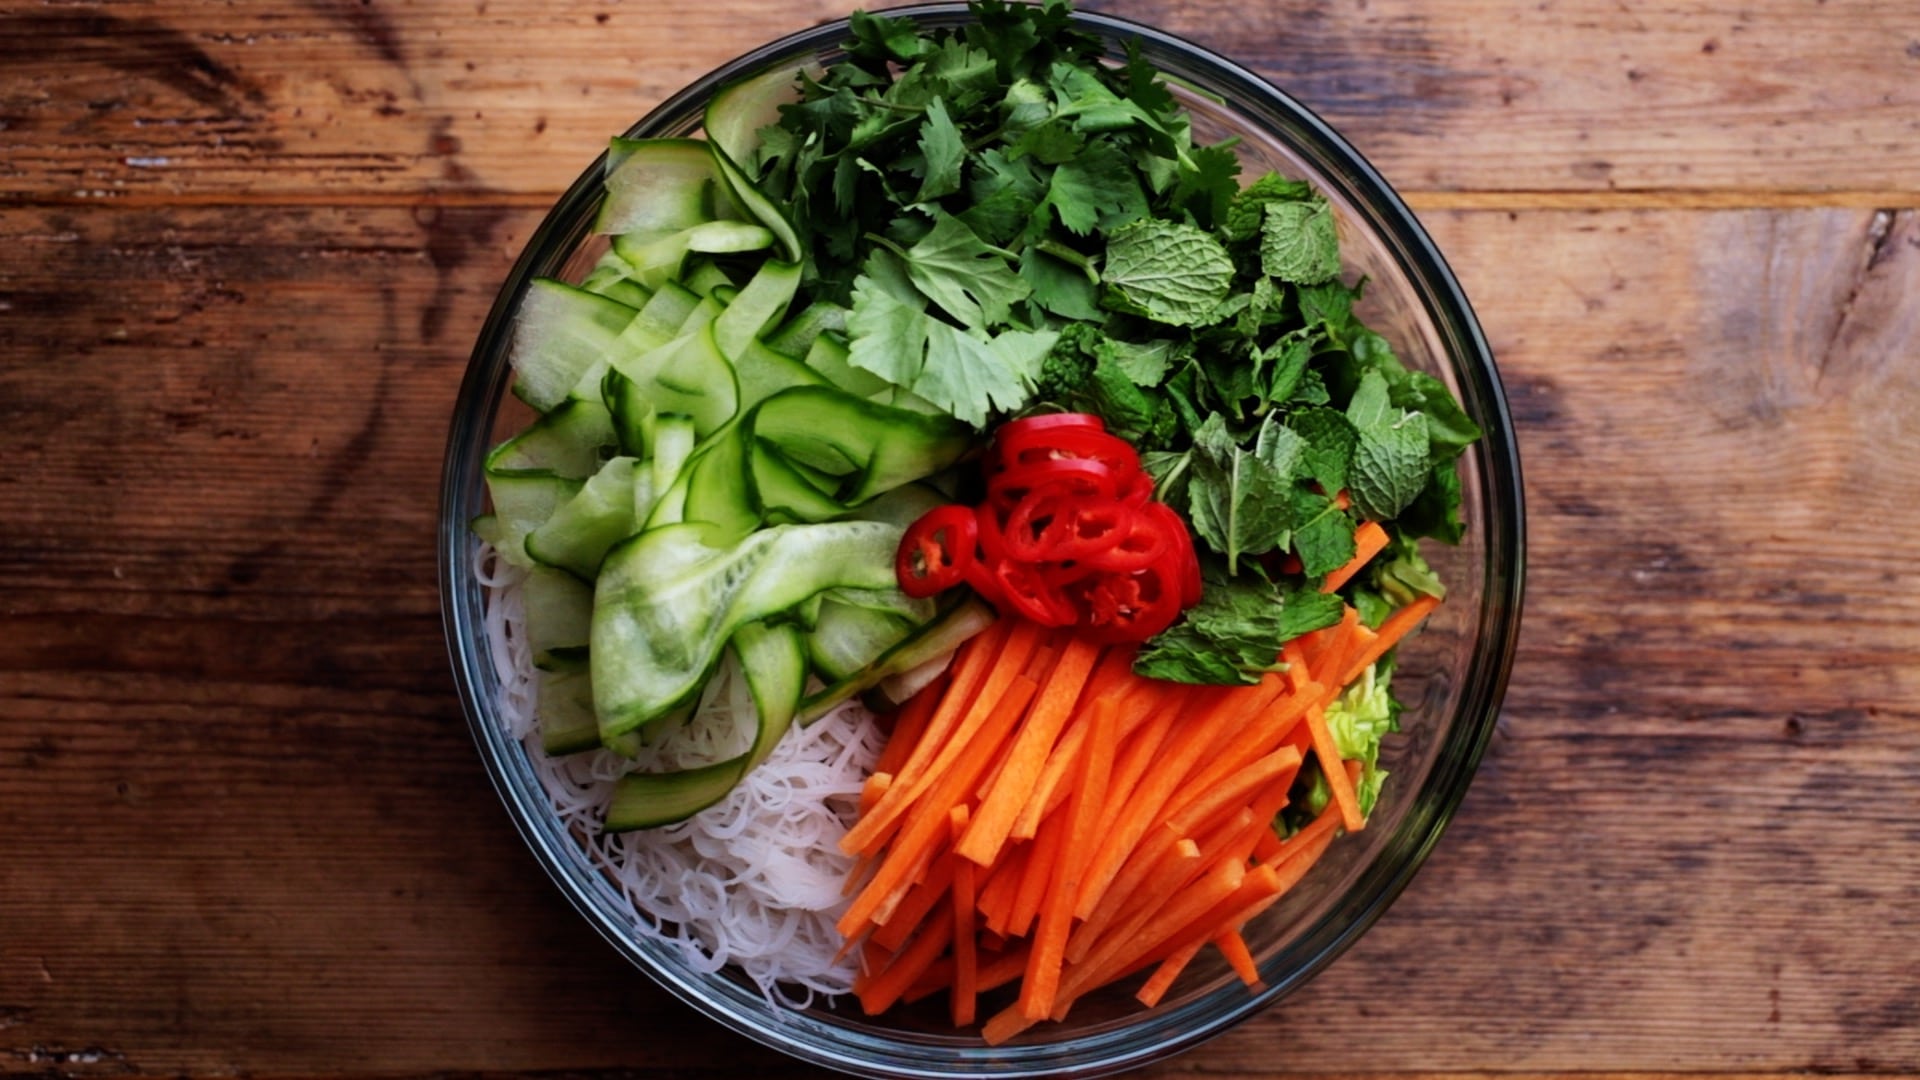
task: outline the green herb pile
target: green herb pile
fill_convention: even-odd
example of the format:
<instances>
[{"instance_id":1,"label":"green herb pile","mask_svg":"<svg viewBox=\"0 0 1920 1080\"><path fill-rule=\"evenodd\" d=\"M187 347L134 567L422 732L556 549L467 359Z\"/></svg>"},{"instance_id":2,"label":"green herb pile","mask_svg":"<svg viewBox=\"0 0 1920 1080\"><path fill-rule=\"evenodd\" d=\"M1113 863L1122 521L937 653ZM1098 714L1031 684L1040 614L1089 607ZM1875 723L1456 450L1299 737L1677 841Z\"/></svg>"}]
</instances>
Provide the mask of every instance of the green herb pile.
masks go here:
<instances>
[{"instance_id":1,"label":"green herb pile","mask_svg":"<svg viewBox=\"0 0 1920 1080\"><path fill-rule=\"evenodd\" d=\"M1338 620L1344 598L1373 626L1415 593L1441 590L1414 543L1423 536L1457 543L1461 492L1454 460L1480 433L1439 380L1403 366L1388 343L1353 314L1365 282L1344 282L1333 210L1307 183L1267 174L1243 188L1231 142L1199 146L1171 90L1137 52L1109 63L1097 38L1071 28L1065 2L1031 6L979 0L967 27L925 34L905 20L856 13L848 58L802 80L802 94L762 136L750 173L807 238L802 295L834 313L849 345L849 363L898 387L900 400L984 427L1019 412L1053 407L1094 413L1139 449L1163 499L1185 513L1207 561L1206 599L1142 650L1135 669L1153 677L1207 683L1255 682L1287 640ZM1320 595L1319 580L1351 558L1359 520L1378 520L1392 537L1388 550L1335 596Z\"/></svg>"}]
</instances>

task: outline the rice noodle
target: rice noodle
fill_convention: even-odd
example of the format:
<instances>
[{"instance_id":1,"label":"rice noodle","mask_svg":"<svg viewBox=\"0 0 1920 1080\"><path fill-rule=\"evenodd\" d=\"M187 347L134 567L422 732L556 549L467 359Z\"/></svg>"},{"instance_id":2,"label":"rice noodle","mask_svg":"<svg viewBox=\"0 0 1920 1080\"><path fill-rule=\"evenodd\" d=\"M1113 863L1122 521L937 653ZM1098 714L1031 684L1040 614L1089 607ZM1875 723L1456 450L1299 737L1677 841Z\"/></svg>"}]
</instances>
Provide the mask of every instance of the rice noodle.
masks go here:
<instances>
[{"instance_id":1,"label":"rice noodle","mask_svg":"<svg viewBox=\"0 0 1920 1080\"><path fill-rule=\"evenodd\" d=\"M690 967L710 973L734 964L771 1003L799 1008L851 990L853 960L834 961L843 943L835 923L848 902L841 889L855 862L836 846L853 821L859 793L885 739L867 709L852 701L809 725L792 727L771 754L720 802L680 824L613 835L600 828L616 779L630 770L691 767L744 752L751 744L756 720L744 678L729 658L711 681L691 720L646 750L637 762L604 750L552 758L541 748L535 713L537 677L524 627L521 570L507 564L482 543L475 556L475 573L486 592L486 633L495 668L501 675L498 706L506 733L521 742L555 812L633 907L635 932L678 949Z\"/></svg>"}]
</instances>

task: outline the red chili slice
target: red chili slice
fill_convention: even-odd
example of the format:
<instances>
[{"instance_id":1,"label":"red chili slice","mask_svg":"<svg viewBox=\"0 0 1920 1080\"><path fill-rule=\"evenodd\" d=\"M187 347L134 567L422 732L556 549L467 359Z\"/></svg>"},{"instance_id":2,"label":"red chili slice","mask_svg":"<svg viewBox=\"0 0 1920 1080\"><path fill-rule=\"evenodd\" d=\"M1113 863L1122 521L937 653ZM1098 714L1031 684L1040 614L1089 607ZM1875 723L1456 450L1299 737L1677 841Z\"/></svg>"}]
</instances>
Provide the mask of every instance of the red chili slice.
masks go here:
<instances>
[{"instance_id":1,"label":"red chili slice","mask_svg":"<svg viewBox=\"0 0 1920 1080\"><path fill-rule=\"evenodd\" d=\"M977 527L975 513L969 508L958 504L937 507L915 521L906 531L896 556L896 574L902 591L914 598L930 597L967 579L969 567L976 559Z\"/></svg>"},{"instance_id":2,"label":"red chili slice","mask_svg":"<svg viewBox=\"0 0 1920 1080\"><path fill-rule=\"evenodd\" d=\"M1135 509L1119 504L1127 516L1125 529L1109 547L1079 556L1092 567L1105 571L1124 573L1140 570L1169 557L1178 558L1177 541L1163 516L1151 510L1154 504Z\"/></svg>"},{"instance_id":3,"label":"red chili slice","mask_svg":"<svg viewBox=\"0 0 1920 1080\"><path fill-rule=\"evenodd\" d=\"M1178 581L1169 580L1169 569L1162 563L1130 574L1105 574L1089 579L1090 584L1083 587L1089 635L1103 641L1143 641L1171 625L1181 610Z\"/></svg>"},{"instance_id":4,"label":"red chili slice","mask_svg":"<svg viewBox=\"0 0 1920 1080\"><path fill-rule=\"evenodd\" d=\"M1056 627L1073 625L1078 619L1079 614L1075 607L1047 577L1041 570L1032 564L1009 559L998 564L994 569L1005 605L1027 618L1042 625Z\"/></svg>"},{"instance_id":5,"label":"red chili slice","mask_svg":"<svg viewBox=\"0 0 1920 1080\"><path fill-rule=\"evenodd\" d=\"M1082 498L1114 499L1130 481L1129 474L1119 473L1103 462L1078 459L1056 459L1048 461L1009 467L988 480L988 502L1003 514L1009 513L1022 498L1042 492L1061 492Z\"/></svg>"},{"instance_id":6,"label":"red chili slice","mask_svg":"<svg viewBox=\"0 0 1920 1080\"><path fill-rule=\"evenodd\" d=\"M1203 586L1200 567L1189 530L1184 520L1167 504L1154 502L1143 508L1143 512L1157 518L1161 523L1170 542L1180 585L1180 603L1183 608L1198 603L1202 596Z\"/></svg>"},{"instance_id":7,"label":"red chili slice","mask_svg":"<svg viewBox=\"0 0 1920 1080\"><path fill-rule=\"evenodd\" d=\"M1138 453L1123 440L1102 431L1085 428L1062 428L1048 431L1029 431L997 436L997 444L999 462L1007 468L1065 460L1088 460L1102 462L1117 472L1129 476L1140 470Z\"/></svg>"}]
</instances>

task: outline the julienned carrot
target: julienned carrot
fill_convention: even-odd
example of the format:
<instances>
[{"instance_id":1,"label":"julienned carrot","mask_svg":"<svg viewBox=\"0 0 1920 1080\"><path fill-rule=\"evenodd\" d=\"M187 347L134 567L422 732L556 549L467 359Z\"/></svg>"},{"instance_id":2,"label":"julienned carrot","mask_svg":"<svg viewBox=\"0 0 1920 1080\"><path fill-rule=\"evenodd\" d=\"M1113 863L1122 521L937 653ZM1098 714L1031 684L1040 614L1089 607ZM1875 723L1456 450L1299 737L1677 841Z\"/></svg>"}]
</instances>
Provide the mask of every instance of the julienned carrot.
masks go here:
<instances>
[{"instance_id":1,"label":"julienned carrot","mask_svg":"<svg viewBox=\"0 0 1920 1080\"><path fill-rule=\"evenodd\" d=\"M1375 632L1375 637L1367 645L1348 661L1340 685L1344 687L1360 676L1368 666L1377 661L1423 621L1438 607L1441 601L1439 597L1422 595L1390 615Z\"/></svg>"},{"instance_id":2,"label":"julienned carrot","mask_svg":"<svg viewBox=\"0 0 1920 1080\"><path fill-rule=\"evenodd\" d=\"M1072 908L1090 860L1112 766L1115 737L1114 705L1110 699L1096 699L1090 709L1086 729L1090 732L1084 755L1074 756L1078 775L1070 797L1065 854L1059 879L1044 899L1034 945L1019 1000L1028 1019L1042 1019L1051 1012L1072 918Z\"/></svg>"},{"instance_id":3,"label":"julienned carrot","mask_svg":"<svg viewBox=\"0 0 1920 1080\"><path fill-rule=\"evenodd\" d=\"M946 990L956 1023L964 1026L979 1009L980 995L1019 979L1018 998L989 1015L980 1032L989 1043L1001 1042L1046 1017L1062 1018L1079 997L1113 980L1152 967L1141 1000L1159 1001L1202 948L1212 944L1244 980L1259 978L1242 927L1307 873L1341 828L1353 829L1355 775L1339 757L1322 711L1350 680L1423 619L1432 603L1398 613L1374 634L1348 606L1338 624L1289 643L1281 652L1287 668L1247 687L1193 687L1137 678L1131 673L1132 649L1096 645L1007 618L998 637L955 659L942 690L930 690L901 713L883 759L893 770L864 787L855 853L865 878L839 923L850 944L864 943L867 961L855 988L869 1010ZM1322 764L1333 797L1311 824L1283 842L1272 827L1308 754Z\"/></svg>"},{"instance_id":4,"label":"julienned carrot","mask_svg":"<svg viewBox=\"0 0 1920 1080\"><path fill-rule=\"evenodd\" d=\"M1236 927L1216 935L1212 942L1235 973L1250 987L1257 987L1262 984L1257 965L1240 930Z\"/></svg>"},{"instance_id":5,"label":"julienned carrot","mask_svg":"<svg viewBox=\"0 0 1920 1080\"><path fill-rule=\"evenodd\" d=\"M1347 773L1341 764L1342 760L1330 728L1325 719L1324 710L1317 705L1307 713L1307 726L1312 735L1314 750L1335 805L1339 808L1344 826L1349 833L1362 831L1366 819L1360 810L1356 793Z\"/></svg>"},{"instance_id":6,"label":"julienned carrot","mask_svg":"<svg viewBox=\"0 0 1920 1080\"><path fill-rule=\"evenodd\" d=\"M977 991L977 942L975 932L975 874L978 868L968 860L952 857L944 861L952 865L953 948L955 969L950 999L951 1016L955 1027L970 1026L974 1021ZM956 839L963 834L968 824L969 812L965 803L952 807L949 816L951 835Z\"/></svg>"},{"instance_id":7,"label":"julienned carrot","mask_svg":"<svg viewBox=\"0 0 1920 1080\"><path fill-rule=\"evenodd\" d=\"M907 887L909 875L926 847L946 825L945 815L921 814L903 828L890 851L837 924L842 934L851 941L863 934L875 913L893 891ZM951 772L935 782L929 793L930 806L951 806L989 765L1038 688L1031 680L1018 675L982 725L977 737L968 743L954 761Z\"/></svg>"},{"instance_id":8,"label":"julienned carrot","mask_svg":"<svg viewBox=\"0 0 1920 1080\"><path fill-rule=\"evenodd\" d=\"M1369 520L1361 524L1354 533L1355 554L1349 561L1329 574L1322 585L1322 591L1329 593L1336 591L1345 584L1376 555L1385 548L1389 541L1388 533L1376 522Z\"/></svg>"},{"instance_id":9,"label":"julienned carrot","mask_svg":"<svg viewBox=\"0 0 1920 1080\"><path fill-rule=\"evenodd\" d=\"M944 673L921 692L916 694L895 713L893 729L875 767L876 772L894 773L904 764L909 754L919 743L950 679L948 675Z\"/></svg>"},{"instance_id":10,"label":"julienned carrot","mask_svg":"<svg viewBox=\"0 0 1920 1080\"><path fill-rule=\"evenodd\" d=\"M989 865L997 858L1018 815L1028 800L1063 727L1069 719L1102 649L1100 645L1078 637L1068 641L1018 734L999 778L978 808L966 833L956 848L958 854L981 865Z\"/></svg>"},{"instance_id":11,"label":"julienned carrot","mask_svg":"<svg viewBox=\"0 0 1920 1080\"><path fill-rule=\"evenodd\" d=\"M861 817L840 841L841 850L850 854L872 850L887 840L900 816L922 796L933 777L944 775L971 743L979 725L985 722L1039 639L1042 629L1021 619L996 640L956 661L954 676L920 740L896 775L894 784L872 814ZM1000 620L973 640L985 637L1008 620Z\"/></svg>"}]
</instances>

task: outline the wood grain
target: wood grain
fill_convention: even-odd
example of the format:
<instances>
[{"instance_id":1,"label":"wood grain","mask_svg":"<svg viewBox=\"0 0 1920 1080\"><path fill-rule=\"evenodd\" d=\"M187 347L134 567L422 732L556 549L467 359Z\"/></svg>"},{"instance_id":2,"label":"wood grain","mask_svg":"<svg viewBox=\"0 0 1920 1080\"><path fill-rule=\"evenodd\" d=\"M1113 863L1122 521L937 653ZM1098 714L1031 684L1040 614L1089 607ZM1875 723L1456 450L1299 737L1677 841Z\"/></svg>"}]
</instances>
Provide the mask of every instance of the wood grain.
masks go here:
<instances>
[{"instance_id":1,"label":"wood grain","mask_svg":"<svg viewBox=\"0 0 1920 1080\"><path fill-rule=\"evenodd\" d=\"M605 2L0 3L0 742L0 1074L64 1076L816 1075L697 1017L620 960L563 901L522 846L484 777L446 674L433 564L440 458L453 395L495 287L550 201L616 131L703 71L768 37L845 13L822 1ZM1902 0L1679 4L1649 0L1106 1L1085 6L1158 23L1245 62L1326 115L1410 195L1473 299L1500 360L1527 467L1530 597L1519 658L1493 749L1453 827L1402 900L1348 955L1280 1007L1145 1076L1600 1076L1617 1079L1920 1073L1920 594L1912 568L1920 488L1920 14Z\"/></svg>"},{"instance_id":2,"label":"wood grain","mask_svg":"<svg viewBox=\"0 0 1920 1080\"><path fill-rule=\"evenodd\" d=\"M438 464L447 411L492 287L538 215L524 210L233 207L86 212L60 207L0 212L0 301L9 306L0 351L5 522L0 552L0 1067L16 1071L280 1074L630 1068L659 1074L727 1060L782 1076L803 1071L696 1018L619 961L558 898L513 834L472 753L445 670L431 564ZM1433 212L1427 220L1475 299L1503 365L1528 465L1533 599L1501 733L1456 825L1400 904L1355 950L1288 1003L1156 1075L1345 1068L1428 1070L1920 1070L1920 985L1909 944L1920 925L1920 620L1905 538L1920 526L1920 459L1896 450L1920 413L1912 296L1920 293L1920 213L1798 209L1730 212Z\"/></svg>"},{"instance_id":3,"label":"wood grain","mask_svg":"<svg viewBox=\"0 0 1920 1080\"><path fill-rule=\"evenodd\" d=\"M230 199L405 198L451 193L539 201L568 185L613 135L703 72L769 38L845 14L845 3L745 0L689 5L608 2L555 8L532 0L408 3L309 0L301 4L214 6L175 2L143 5L86 3L0 7L0 185L9 198L78 201L213 195ZM1439 5L1407 0L1330 4L1309 0L1223 5L1185 0L1106 0L1085 6L1161 25L1248 65L1326 116L1408 191L1579 192L1646 191L1920 192L1920 16L1903 0L1774 1L1742 6L1674 4L1649 0L1485 0Z\"/></svg>"}]
</instances>

